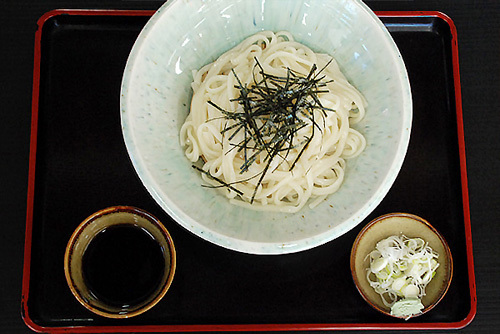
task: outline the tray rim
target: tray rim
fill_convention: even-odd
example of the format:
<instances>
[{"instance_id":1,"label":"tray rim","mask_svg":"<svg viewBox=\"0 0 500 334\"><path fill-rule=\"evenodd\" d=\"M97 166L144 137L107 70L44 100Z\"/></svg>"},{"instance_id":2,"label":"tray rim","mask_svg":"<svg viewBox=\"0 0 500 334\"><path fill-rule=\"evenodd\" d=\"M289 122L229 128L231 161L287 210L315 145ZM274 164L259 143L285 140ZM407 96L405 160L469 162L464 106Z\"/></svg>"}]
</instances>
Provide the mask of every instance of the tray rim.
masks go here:
<instances>
[{"instance_id":1,"label":"tray rim","mask_svg":"<svg viewBox=\"0 0 500 334\"><path fill-rule=\"evenodd\" d=\"M319 330L397 330L460 329L465 327L473 321L477 312L477 300L474 267L466 162L464 130L459 65L457 30L453 20L445 14L439 11L376 11L377 17L434 17L442 19L449 26L452 38L451 43L453 75L456 110L457 128L464 221L470 300L471 308L465 318L456 322L408 323L304 323L294 324L290 323L258 324L191 324L107 326L60 326L54 327L38 325L30 316L28 305L30 282L31 251L35 178L40 78L41 48L41 39L44 25L50 18L62 15L103 16L152 16L156 10L87 9L56 9L47 12L38 19L35 35L32 96L32 116L31 120L26 221L21 306L21 315L26 325L35 332L64 333L70 332L79 333L88 333L97 332L101 333L124 332L153 332L158 331L181 332L206 331L290 331Z\"/></svg>"}]
</instances>

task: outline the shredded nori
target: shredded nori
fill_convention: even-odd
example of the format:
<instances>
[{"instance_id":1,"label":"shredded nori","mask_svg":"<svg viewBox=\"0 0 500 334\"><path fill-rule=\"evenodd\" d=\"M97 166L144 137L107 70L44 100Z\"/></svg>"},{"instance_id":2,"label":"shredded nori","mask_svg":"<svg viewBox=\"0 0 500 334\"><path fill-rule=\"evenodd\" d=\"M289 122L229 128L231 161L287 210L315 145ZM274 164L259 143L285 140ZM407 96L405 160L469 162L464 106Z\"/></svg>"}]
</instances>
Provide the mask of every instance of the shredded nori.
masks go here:
<instances>
[{"instance_id":1,"label":"shredded nori","mask_svg":"<svg viewBox=\"0 0 500 334\"><path fill-rule=\"evenodd\" d=\"M241 196L243 195L243 193L237 189L233 187L229 184L218 178L210 174L209 172L205 171L201 168L195 165L192 165L193 168L208 176L210 178L218 182L223 186L234 191Z\"/></svg>"},{"instance_id":2,"label":"shredded nori","mask_svg":"<svg viewBox=\"0 0 500 334\"><path fill-rule=\"evenodd\" d=\"M233 139L239 132L244 131L244 138L240 143L232 144L239 152L243 152L244 162L240 167L240 174L246 172L257 159L261 153L265 151L265 157L263 161L266 164L249 203L253 203L257 191L276 156L280 156L285 162L290 150L300 147L300 151L289 167L290 172L294 167L310 143L315 133L315 127L322 131L315 119L314 110L320 110L323 116L332 109L322 106L318 95L329 91L324 88L330 81L324 81L325 76L320 76L321 72L330 64L331 60L319 72L315 63L307 75L303 75L288 68L285 77L269 74L265 72L259 61L255 59L252 84L247 85L243 84L233 69L232 72L238 83L234 86L239 90L239 97L230 101L237 101L241 107L234 111L225 110L209 100L207 103L219 110L225 119L233 121L231 125L226 127L221 131L223 135L232 131L228 140ZM305 120L309 120L312 125L312 133L299 143L294 145L294 140L298 131L309 124ZM241 196L242 192L221 180L193 165L193 167L199 170L229 189L233 190ZM260 74L260 79L255 75L256 71Z\"/></svg>"}]
</instances>

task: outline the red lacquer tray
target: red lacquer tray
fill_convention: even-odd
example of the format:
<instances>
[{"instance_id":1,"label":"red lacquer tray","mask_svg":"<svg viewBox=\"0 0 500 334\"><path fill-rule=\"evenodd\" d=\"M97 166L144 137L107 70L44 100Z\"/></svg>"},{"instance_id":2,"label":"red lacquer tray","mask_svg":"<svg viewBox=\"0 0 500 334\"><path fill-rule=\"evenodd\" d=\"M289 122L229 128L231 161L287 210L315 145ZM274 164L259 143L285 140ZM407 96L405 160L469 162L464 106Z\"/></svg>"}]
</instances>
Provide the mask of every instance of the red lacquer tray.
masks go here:
<instances>
[{"instance_id":1,"label":"red lacquer tray","mask_svg":"<svg viewBox=\"0 0 500 334\"><path fill-rule=\"evenodd\" d=\"M309 251L279 256L261 256L241 254L207 243L181 228L160 209L141 184L131 164L122 139L119 110L119 96L122 73L130 50L139 32L153 11L116 11L58 10L46 14L39 20L36 34L31 144L22 307L23 317L27 325L36 331L59 333L69 332L223 331L370 329L442 329L461 328L471 322L477 312L467 188L456 31L452 21L445 15L435 12L390 12L378 13L397 43L408 70L414 102L413 128L407 157L398 178L385 199L370 216L356 228L339 238ZM149 211L160 219L171 233L177 248L177 271L170 290L158 305L144 314L130 319L116 320L99 317L84 309L71 294L64 277L63 262L65 246L76 226L90 214L111 205L133 205ZM449 243L454 259L454 276L450 289L440 304L427 314L408 321L399 320L384 316L367 305L356 290L349 271L349 257L352 243L363 226L376 216L396 211L413 213L425 218L439 230Z\"/></svg>"}]
</instances>

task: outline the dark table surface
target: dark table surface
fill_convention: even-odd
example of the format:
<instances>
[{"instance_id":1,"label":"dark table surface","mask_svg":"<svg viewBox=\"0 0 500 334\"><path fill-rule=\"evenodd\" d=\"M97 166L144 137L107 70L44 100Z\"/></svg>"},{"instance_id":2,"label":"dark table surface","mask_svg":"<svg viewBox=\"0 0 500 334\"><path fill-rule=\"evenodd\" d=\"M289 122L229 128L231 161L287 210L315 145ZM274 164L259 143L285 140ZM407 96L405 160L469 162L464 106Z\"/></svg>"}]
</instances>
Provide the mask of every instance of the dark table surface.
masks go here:
<instances>
[{"instance_id":1,"label":"dark table surface","mask_svg":"<svg viewBox=\"0 0 500 334\"><path fill-rule=\"evenodd\" d=\"M375 1L365 0L371 8L379 11L408 10L440 11L451 17L457 27L460 66L470 209L478 304L477 315L470 325L459 331L465 333L498 333L500 326L500 308L497 303L500 298L500 255L498 240L500 230L497 215L500 210L500 115L498 109L500 105L500 29L498 25L500 18L500 0L397 0ZM0 111L2 118L0 125L0 202L1 208L0 259L0 333L29 333L33 332L23 323L20 312L27 187L34 45L36 22L45 12L59 8L82 9L157 9L164 1L116 0L89 1L65 0L28 1L20 0L2 0L0 4L1 27L0 32L0 60L2 87L0 91Z\"/></svg>"}]
</instances>

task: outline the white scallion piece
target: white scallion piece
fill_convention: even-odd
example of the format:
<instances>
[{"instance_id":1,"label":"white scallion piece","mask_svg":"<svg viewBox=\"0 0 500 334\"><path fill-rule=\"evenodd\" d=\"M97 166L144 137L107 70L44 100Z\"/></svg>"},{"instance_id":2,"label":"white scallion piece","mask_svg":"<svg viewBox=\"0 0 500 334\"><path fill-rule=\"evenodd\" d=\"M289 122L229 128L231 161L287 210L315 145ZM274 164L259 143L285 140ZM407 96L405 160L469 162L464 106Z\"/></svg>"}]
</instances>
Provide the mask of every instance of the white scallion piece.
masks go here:
<instances>
[{"instance_id":1,"label":"white scallion piece","mask_svg":"<svg viewBox=\"0 0 500 334\"><path fill-rule=\"evenodd\" d=\"M404 235L398 236L391 236L378 242L375 248L367 257L371 263L367 269L367 278L370 284L378 294L380 294L384 305L391 308L392 314L409 319L412 315L420 313L423 307L421 303L421 299L425 294L425 288L434 276L439 264L436 259L440 256L421 238L409 238ZM412 308L407 306L412 304Z\"/></svg>"}]
</instances>

